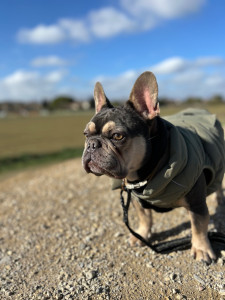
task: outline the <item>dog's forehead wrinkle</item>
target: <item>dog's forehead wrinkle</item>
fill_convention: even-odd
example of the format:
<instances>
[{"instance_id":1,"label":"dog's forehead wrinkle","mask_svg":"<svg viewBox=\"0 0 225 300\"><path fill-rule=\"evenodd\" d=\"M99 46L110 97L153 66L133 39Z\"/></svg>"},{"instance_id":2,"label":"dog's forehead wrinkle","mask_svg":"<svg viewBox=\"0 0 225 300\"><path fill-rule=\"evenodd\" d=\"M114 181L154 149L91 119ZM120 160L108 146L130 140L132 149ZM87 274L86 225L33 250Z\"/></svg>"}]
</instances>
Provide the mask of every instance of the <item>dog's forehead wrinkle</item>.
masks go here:
<instances>
[{"instance_id":1,"label":"dog's forehead wrinkle","mask_svg":"<svg viewBox=\"0 0 225 300\"><path fill-rule=\"evenodd\" d=\"M105 134L103 133L107 133L116 129L116 125L114 121L110 121L106 122L102 129L102 133Z\"/></svg>"},{"instance_id":2,"label":"dog's forehead wrinkle","mask_svg":"<svg viewBox=\"0 0 225 300\"><path fill-rule=\"evenodd\" d=\"M106 128L111 129L114 127L125 127L126 122L124 122L124 114L120 109L116 108L112 108L108 109L105 109L101 111L93 117L92 121L96 124L96 128L98 132L101 132L104 127L105 130L103 131L106 131Z\"/></svg>"},{"instance_id":3,"label":"dog's forehead wrinkle","mask_svg":"<svg viewBox=\"0 0 225 300\"><path fill-rule=\"evenodd\" d=\"M94 116L92 120L96 125L96 129L97 133L101 133L103 128L106 124L110 122L114 122L115 124L115 129L117 129L124 128L130 136L135 136L140 135L140 133L146 135L147 129L146 122L139 117L133 110L134 109L130 109L126 106L121 106L117 107L108 109L104 109L102 110Z\"/></svg>"}]
</instances>

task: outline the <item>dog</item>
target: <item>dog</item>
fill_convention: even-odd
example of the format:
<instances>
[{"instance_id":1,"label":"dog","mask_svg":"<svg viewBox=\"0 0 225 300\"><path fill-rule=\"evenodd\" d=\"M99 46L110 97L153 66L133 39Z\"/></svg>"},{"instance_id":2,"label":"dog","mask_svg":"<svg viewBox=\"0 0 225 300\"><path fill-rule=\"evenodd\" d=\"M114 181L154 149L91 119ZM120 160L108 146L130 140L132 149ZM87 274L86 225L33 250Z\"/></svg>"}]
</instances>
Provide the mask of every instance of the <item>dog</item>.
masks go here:
<instances>
[{"instance_id":1,"label":"dog","mask_svg":"<svg viewBox=\"0 0 225 300\"><path fill-rule=\"evenodd\" d=\"M158 86L155 75L148 71L141 74L137 79L132 89L129 100L122 106L114 107L105 95L102 85L98 81L95 86L94 95L96 113L87 125L84 131L86 138L82 161L83 166L87 173L92 173L97 176L106 175L117 180L123 180L127 189L131 190L133 202L139 218L139 226L136 232L146 240L150 237L152 224L152 209L161 212L165 212L178 207L185 207L190 215L192 238L191 254L198 261L203 261L209 264L217 258L212 248L207 234L209 218L206 197L216 191L218 201L224 201L221 186L225 170L224 145L224 135L222 127L216 117L204 110L188 109L171 117L165 118L160 117L160 112L158 98ZM140 242L135 236L131 236L130 243L134 245Z\"/></svg>"}]
</instances>

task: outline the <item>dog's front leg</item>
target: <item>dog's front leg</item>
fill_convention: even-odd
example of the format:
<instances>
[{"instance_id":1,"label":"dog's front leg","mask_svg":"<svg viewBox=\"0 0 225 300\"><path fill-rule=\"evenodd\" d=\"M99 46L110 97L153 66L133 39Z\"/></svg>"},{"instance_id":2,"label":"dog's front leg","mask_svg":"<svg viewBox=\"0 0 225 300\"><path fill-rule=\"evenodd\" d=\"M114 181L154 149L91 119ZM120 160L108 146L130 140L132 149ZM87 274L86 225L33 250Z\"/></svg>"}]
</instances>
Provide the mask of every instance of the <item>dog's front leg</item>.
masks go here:
<instances>
[{"instance_id":1,"label":"dog's front leg","mask_svg":"<svg viewBox=\"0 0 225 300\"><path fill-rule=\"evenodd\" d=\"M191 221L192 237L192 244L191 253L196 260L200 261L204 261L207 263L211 263L211 261L216 259L216 256L211 246L210 242L208 238L208 232L209 214L206 202L206 184L203 172L192 189L188 194L187 194L185 198L187 206L186 207L189 212Z\"/></svg>"},{"instance_id":2,"label":"dog's front leg","mask_svg":"<svg viewBox=\"0 0 225 300\"><path fill-rule=\"evenodd\" d=\"M133 203L139 219L139 226L136 232L140 235L146 240L148 240L151 234L151 229L153 221L152 218L152 214L151 209L144 209L139 202L135 199L134 198L132 203ZM141 246L144 244L140 240L135 237L136 236L131 235L130 240L130 245L133 246L136 244Z\"/></svg>"}]
</instances>

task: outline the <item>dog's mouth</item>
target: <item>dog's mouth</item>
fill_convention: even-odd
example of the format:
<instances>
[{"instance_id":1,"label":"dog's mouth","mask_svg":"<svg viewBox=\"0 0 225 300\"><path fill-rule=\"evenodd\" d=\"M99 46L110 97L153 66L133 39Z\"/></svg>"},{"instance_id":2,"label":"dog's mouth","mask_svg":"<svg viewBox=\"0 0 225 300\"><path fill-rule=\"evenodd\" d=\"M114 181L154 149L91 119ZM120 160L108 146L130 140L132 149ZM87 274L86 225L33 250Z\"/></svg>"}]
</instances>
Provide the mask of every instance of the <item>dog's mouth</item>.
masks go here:
<instances>
[{"instance_id":1,"label":"dog's mouth","mask_svg":"<svg viewBox=\"0 0 225 300\"><path fill-rule=\"evenodd\" d=\"M124 176L119 176L121 175L115 174L115 173L105 169L105 168L98 166L100 165L92 160L90 160L85 163L84 167L87 173L92 173L97 176L106 175L113 178L120 179L124 178Z\"/></svg>"},{"instance_id":2,"label":"dog's mouth","mask_svg":"<svg viewBox=\"0 0 225 300\"><path fill-rule=\"evenodd\" d=\"M92 173L98 176L100 176L104 174L105 174L105 170L102 168L96 163L91 160L88 162L87 162L86 166L86 170L88 173Z\"/></svg>"}]
</instances>

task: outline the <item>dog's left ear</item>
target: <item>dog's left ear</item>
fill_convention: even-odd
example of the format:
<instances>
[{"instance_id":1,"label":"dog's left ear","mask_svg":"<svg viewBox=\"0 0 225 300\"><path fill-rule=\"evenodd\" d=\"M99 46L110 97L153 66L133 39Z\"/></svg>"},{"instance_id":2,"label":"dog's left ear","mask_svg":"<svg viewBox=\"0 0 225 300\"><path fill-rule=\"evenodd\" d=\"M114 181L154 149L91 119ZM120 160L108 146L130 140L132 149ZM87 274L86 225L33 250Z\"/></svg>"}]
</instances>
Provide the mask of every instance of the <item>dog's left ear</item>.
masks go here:
<instances>
[{"instance_id":1,"label":"dog's left ear","mask_svg":"<svg viewBox=\"0 0 225 300\"><path fill-rule=\"evenodd\" d=\"M101 109L105 107L112 108L113 106L107 98L105 94L102 86L100 82L95 83L94 94L95 105L96 113L98 113Z\"/></svg>"},{"instance_id":2,"label":"dog's left ear","mask_svg":"<svg viewBox=\"0 0 225 300\"><path fill-rule=\"evenodd\" d=\"M152 72L146 71L139 76L134 85L130 95L130 100L129 100L133 105L136 110L140 114L146 119L152 119L156 117L160 113L159 104L157 100L158 96L158 87L155 75Z\"/></svg>"}]
</instances>

